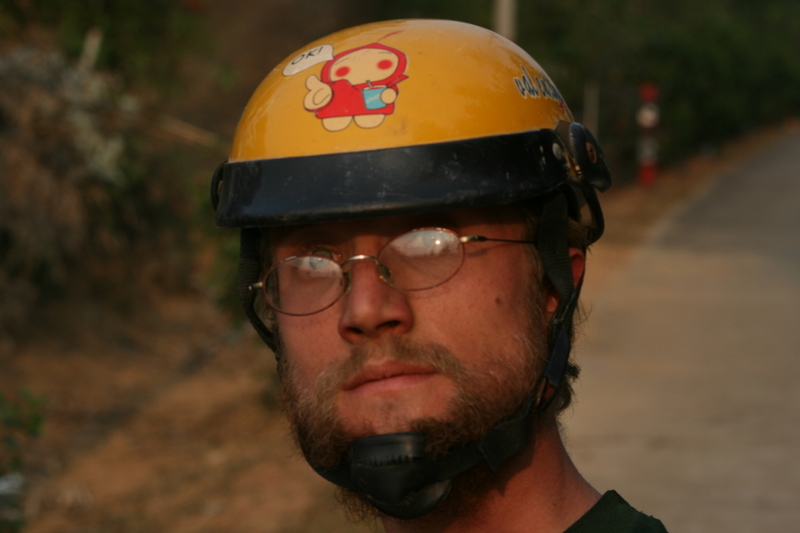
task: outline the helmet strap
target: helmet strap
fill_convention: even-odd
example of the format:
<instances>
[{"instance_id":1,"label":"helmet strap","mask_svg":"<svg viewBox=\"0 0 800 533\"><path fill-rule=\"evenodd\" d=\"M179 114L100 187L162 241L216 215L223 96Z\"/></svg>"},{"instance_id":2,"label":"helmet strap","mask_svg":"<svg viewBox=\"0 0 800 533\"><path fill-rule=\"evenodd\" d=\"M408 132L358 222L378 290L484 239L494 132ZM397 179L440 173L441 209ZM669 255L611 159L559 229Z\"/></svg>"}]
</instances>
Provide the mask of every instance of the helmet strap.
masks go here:
<instances>
[{"instance_id":1,"label":"helmet strap","mask_svg":"<svg viewBox=\"0 0 800 533\"><path fill-rule=\"evenodd\" d=\"M277 343L274 335L262 320L256 311L255 306L256 291L252 290L251 286L259 280L263 264L260 251L261 241L261 236L259 228L243 228L241 232L240 249L240 258L238 270L238 291L241 303L248 319L261 338L274 353L278 359Z\"/></svg>"},{"instance_id":2,"label":"helmet strap","mask_svg":"<svg viewBox=\"0 0 800 533\"><path fill-rule=\"evenodd\" d=\"M555 393L561 385L571 348L570 331L573 313L575 309L583 279L582 275L577 287L573 285L572 269L569 254L569 211L568 190L564 188L556 194L545 200L537 233L537 246L545 275L559 296L559 302L548 329L548 342L550 353L544 375L552 391L546 393L548 403L555 397Z\"/></svg>"},{"instance_id":3,"label":"helmet strap","mask_svg":"<svg viewBox=\"0 0 800 533\"><path fill-rule=\"evenodd\" d=\"M511 417L499 423L480 439L463 446L454 448L441 457L433 458L425 452L426 434L408 432L379 435L358 440L352 445L339 465L330 469L323 469L312 466L322 477L342 487L360 494L380 511L395 518L406 520L417 518L429 512L446 498L450 492L453 478L484 460L494 472L498 471L503 463L530 442L532 417L541 403L542 394L540 386L517 410Z\"/></svg>"}]
</instances>

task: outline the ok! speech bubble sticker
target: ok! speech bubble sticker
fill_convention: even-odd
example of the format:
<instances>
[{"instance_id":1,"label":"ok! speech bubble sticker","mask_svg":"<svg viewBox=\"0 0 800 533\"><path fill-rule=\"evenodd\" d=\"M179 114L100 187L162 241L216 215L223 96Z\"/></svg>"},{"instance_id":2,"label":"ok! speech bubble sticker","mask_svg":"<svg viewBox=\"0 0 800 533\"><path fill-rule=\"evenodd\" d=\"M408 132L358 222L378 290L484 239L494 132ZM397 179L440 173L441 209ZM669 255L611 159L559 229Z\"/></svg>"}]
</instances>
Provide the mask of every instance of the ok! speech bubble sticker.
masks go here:
<instances>
[{"instance_id":1,"label":"ok! speech bubble sticker","mask_svg":"<svg viewBox=\"0 0 800 533\"><path fill-rule=\"evenodd\" d=\"M334 50L332 45L322 45L306 51L297 56L283 69L283 76L290 76L303 71L313 66L333 59L333 54Z\"/></svg>"}]
</instances>

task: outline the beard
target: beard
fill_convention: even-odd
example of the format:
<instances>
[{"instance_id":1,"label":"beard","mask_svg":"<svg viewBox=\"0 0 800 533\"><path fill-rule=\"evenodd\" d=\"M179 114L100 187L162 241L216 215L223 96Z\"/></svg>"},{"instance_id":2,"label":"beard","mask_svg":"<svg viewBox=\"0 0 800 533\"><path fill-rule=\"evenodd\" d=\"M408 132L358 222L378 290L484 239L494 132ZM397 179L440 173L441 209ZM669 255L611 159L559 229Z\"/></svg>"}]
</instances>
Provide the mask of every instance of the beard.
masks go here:
<instances>
[{"instance_id":1,"label":"beard","mask_svg":"<svg viewBox=\"0 0 800 533\"><path fill-rule=\"evenodd\" d=\"M372 436L366 426L357 432L346 428L336 409L336 393L345 382L359 372L371 358L388 356L398 361L429 365L455 383L456 391L443 415L411 421L409 431L426 434L425 451L435 458L444 455L448 450L480 439L501 421L509 417L534 393L547 357L546 329L543 325L543 305L530 300L527 329L515 338L512 350L485 353L480 368L468 369L450 350L440 344L415 341L400 337L388 337L380 343L352 348L349 358L339 365L327 369L319 376L315 390L300 390L294 378L291 357L285 357L282 362L281 399L296 441L307 461L319 470L338 466L355 440ZM458 476L446 501L432 512L438 515L462 512L472 506L489 488L495 474L482 464ZM359 494L340 487L336 497L347 516L354 520L365 520L379 517L380 513Z\"/></svg>"}]
</instances>

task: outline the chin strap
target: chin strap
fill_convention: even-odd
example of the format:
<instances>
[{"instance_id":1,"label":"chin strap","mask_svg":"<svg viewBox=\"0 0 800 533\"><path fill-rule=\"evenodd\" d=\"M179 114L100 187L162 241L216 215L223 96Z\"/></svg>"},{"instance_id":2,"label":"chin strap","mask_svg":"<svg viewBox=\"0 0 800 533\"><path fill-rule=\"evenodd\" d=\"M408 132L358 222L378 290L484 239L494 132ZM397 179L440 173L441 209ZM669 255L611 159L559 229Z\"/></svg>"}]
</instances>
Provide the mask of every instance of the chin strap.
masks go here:
<instances>
[{"instance_id":1,"label":"chin strap","mask_svg":"<svg viewBox=\"0 0 800 533\"><path fill-rule=\"evenodd\" d=\"M313 468L324 478L338 485L362 495L380 511L395 518L406 520L417 518L429 512L446 498L450 491L454 477L484 461L496 472L505 461L528 443L531 435L531 418L536 406L541 404L538 390L508 419L497 425L479 440L451 450L441 457L433 458L425 452L426 435L421 433L397 433L374 436L358 440L352 445L339 465L330 469Z\"/></svg>"}]
</instances>

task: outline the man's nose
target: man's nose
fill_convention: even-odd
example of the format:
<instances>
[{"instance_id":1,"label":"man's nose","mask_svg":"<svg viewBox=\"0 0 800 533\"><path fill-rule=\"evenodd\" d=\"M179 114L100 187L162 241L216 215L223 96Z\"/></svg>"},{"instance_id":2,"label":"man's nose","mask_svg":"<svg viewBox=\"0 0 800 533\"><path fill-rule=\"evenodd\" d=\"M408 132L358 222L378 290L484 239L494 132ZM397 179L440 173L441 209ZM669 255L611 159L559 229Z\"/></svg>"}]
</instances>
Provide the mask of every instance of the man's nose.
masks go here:
<instances>
[{"instance_id":1,"label":"man's nose","mask_svg":"<svg viewBox=\"0 0 800 533\"><path fill-rule=\"evenodd\" d=\"M380 278L381 269L386 269L375 258L362 256L357 260L345 266L349 280L349 291L344 297L343 309L339 322L339 333L348 342L357 343L367 339L374 339L387 334L401 334L412 330L414 317L408 299L408 293L392 288Z\"/></svg>"}]
</instances>

